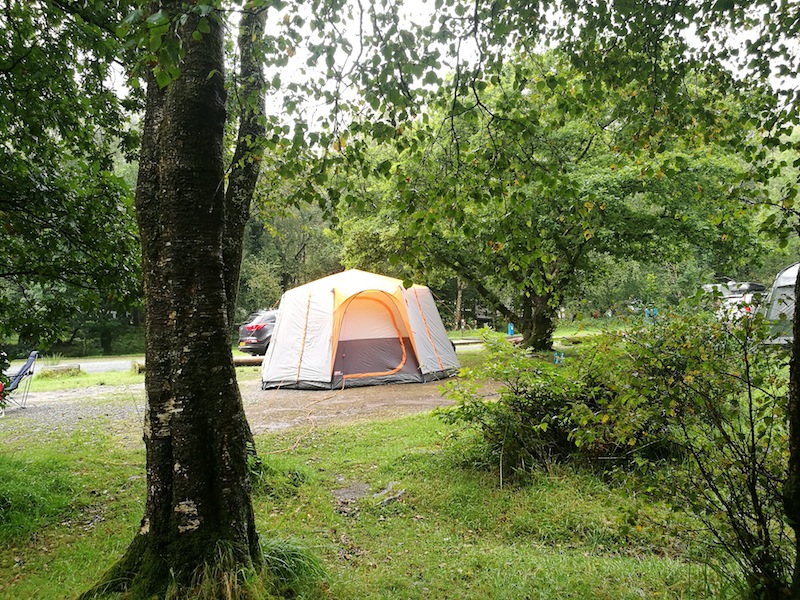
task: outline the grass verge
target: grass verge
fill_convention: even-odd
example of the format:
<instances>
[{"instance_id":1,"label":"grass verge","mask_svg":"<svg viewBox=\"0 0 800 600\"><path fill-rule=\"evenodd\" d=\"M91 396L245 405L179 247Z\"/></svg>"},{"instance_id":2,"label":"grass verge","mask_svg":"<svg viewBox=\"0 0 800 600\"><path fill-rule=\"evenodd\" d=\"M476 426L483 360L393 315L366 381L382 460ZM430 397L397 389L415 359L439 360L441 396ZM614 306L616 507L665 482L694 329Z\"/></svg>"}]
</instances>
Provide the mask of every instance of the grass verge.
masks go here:
<instances>
[{"instance_id":1,"label":"grass verge","mask_svg":"<svg viewBox=\"0 0 800 600\"><path fill-rule=\"evenodd\" d=\"M303 591L299 597L310 599L522 598L555 599L711 598L706 571L672 530L643 521L631 527L629 514L647 512L651 523L670 521L667 511L658 505L645 505L628 490L618 489L589 474L567 470L532 475L523 485L501 487L493 474L473 469L466 459L468 453L450 438L451 430L434 416L427 414L394 420L315 429L311 432L296 429L258 437L259 451L265 463L254 499L258 527L266 547L279 565L290 562L285 548L311 548L328 573L325 583ZM0 540L0 596L11 599L68 598L88 587L121 554L136 531L144 503L143 453L113 434L113 425L99 418L70 433L40 438L35 431L0 429L1 492L28 489L35 500L14 505L15 514Z\"/></svg>"},{"instance_id":2,"label":"grass verge","mask_svg":"<svg viewBox=\"0 0 800 600\"><path fill-rule=\"evenodd\" d=\"M666 507L644 506L626 490L614 489L592 475L567 471L535 475L522 486L500 488L497 477L466 466L459 448L441 444L450 432L430 414L403 419L315 431L290 453L284 451L295 445L297 432L260 438L260 453L273 468L274 483L256 498L259 529L265 536L292 536L316 547L329 571L328 594L339 599L416 598L702 598L712 596L706 573L671 529L655 524L673 519ZM650 518L631 527L630 514L646 512ZM288 494L287 480L299 481Z\"/></svg>"}]
</instances>

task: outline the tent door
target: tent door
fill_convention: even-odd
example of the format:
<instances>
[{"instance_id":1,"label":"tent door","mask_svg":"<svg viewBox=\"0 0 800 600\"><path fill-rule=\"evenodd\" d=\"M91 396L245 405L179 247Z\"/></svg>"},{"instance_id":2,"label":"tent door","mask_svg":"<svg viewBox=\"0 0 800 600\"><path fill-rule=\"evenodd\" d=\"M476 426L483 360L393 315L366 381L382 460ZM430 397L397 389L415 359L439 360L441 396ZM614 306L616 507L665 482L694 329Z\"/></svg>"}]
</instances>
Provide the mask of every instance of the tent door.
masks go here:
<instances>
[{"instance_id":1,"label":"tent door","mask_svg":"<svg viewBox=\"0 0 800 600\"><path fill-rule=\"evenodd\" d=\"M389 296L383 293L368 292L357 295L349 301L342 320L333 368L334 380L369 379L391 381L397 378L407 379L409 375L418 375L419 367L407 329L396 307Z\"/></svg>"}]
</instances>

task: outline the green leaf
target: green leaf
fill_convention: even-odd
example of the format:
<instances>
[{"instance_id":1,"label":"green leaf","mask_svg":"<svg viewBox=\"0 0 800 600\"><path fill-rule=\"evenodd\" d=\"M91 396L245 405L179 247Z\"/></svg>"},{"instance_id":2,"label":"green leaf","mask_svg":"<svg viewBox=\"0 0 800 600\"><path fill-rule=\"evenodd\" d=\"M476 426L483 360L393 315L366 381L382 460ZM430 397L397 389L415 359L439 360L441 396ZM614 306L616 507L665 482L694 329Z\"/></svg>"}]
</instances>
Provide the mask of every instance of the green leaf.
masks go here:
<instances>
[{"instance_id":1,"label":"green leaf","mask_svg":"<svg viewBox=\"0 0 800 600\"><path fill-rule=\"evenodd\" d=\"M164 10L158 10L158 11L150 15L146 20L147 23L151 25L160 25L168 22L167 16Z\"/></svg>"},{"instance_id":2,"label":"green leaf","mask_svg":"<svg viewBox=\"0 0 800 600\"><path fill-rule=\"evenodd\" d=\"M154 74L157 83L160 88L164 88L172 82L173 78L169 74L159 67L154 68Z\"/></svg>"}]
</instances>

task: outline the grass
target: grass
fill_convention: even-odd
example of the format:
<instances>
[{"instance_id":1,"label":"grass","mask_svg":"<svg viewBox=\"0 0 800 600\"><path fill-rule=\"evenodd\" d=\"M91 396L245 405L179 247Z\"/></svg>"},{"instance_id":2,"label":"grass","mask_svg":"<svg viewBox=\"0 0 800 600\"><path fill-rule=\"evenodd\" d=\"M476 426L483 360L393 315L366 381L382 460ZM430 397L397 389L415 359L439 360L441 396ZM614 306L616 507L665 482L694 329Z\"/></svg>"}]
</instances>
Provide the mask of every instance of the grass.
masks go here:
<instances>
[{"instance_id":1,"label":"grass","mask_svg":"<svg viewBox=\"0 0 800 600\"><path fill-rule=\"evenodd\" d=\"M0 597L12 599L44 599L68 597L89 586L113 557L120 555L134 534L134 527L142 512L145 489L143 473L143 452L119 445L104 419L97 419L68 435L50 431L46 436L18 421L4 423L0 435L0 497L11 497L11 502L0 518Z\"/></svg>"},{"instance_id":2,"label":"grass","mask_svg":"<svg viewBox=\"0 0 800 600\"><path fill-rule=\"evenodd\" d=\"M554 339L569 337L595 335L610 330L617 330L630 327L630 319L608 318L588 318L572 320L561 319L557 321L557 325L553 335ZM483 329L468 329L464 330L448 330L449 339L456 340L464 339L469 340L479 340ZM498 332L505 334L506 328L499 328Z\"/></svg>"},{"instance_id":3,"label":"grass","mask_svg":"<svg viewBox=\"0 0 800 600\"><path fill-rule=\"evenodd\" d=\"M495 473L476 469L469 463L468 441L432 415L425 414L393 420L342 426L286 430L256 438L265 465L254 496L257 525L267 551L279 568L309 547L328 573L325 582L299 596L308 599L522 598L557 599L711 598L711 577L698 558L700 550L686 544L679 534L682 524L664 507L588 473L566 469L534 474L523 485L501 486ZM68 598L89 587L124 550L136 532L145 497L142 444L103 418L83 423L75 433L41 432L18 421L0 422L0 598ZM483 351L460 352L459 359L471 366L485 359ZM236 370L243 378L258 377L258 367ZM107 374L113 382L129 381L124 374ZM632 514L648 516L631 522Z\"/></svg>"},{"instance_id":4,"label":"grass","mask_svg":"<svg viewBox=\"0 0 800 600\"><path fill-rule=\"evenodd\" d=\"M133 386L144 383L144 373L137 373L132 369L125 371L112 371L101 373L87 373L82 371L78 374L70 373L62 375L52 375L45 371L38 373L32 377L30 391L35 392L50 392L98 386L119 387ZM238 380L251 380L260 378L260 367L237 367L236 371Z\"/></svg>"},{"instance_id":5,"label":"grass","mask_svg":"<svg viewBox=\"0 0 800 600\"><path fill-rule=\"evenodd\" d=\"M60 454L45 450L33 456L10 454L0 458L0 481L4 482L0 491L0 540L7 540L32 534L43 524L65 512L74 500L75 492L75 483L69 472L69 465Z\"/></svg>"},{"instance_id":6,"label":"grass","mask_svg":"<svg viewBox=\"0 0 800 600\"><path fill-rule=\"evenodd\" d=\"M256 499L259 529L267 535L290 535L316 546L329 570L329 592L336 598L707 598L704 568L688 560L680 541L664 528L644 524L631 528L626 520L636 502L627 491L614 489L593 476L569 471L535 476L524 486L502 488L492 473L475 471L464 464L460 449L443 443L449 432L435 417L425 415L391 421L316 431L289 454L282 452L295 444L297 432L260 438L260 452L278 473L303 472L303 482L290 494L261 494ZM336 501L337 490L360 490L369 489L360 501ZM665 520L672 518L664 507L650 508Z\"/></svg>"}]
</instances>

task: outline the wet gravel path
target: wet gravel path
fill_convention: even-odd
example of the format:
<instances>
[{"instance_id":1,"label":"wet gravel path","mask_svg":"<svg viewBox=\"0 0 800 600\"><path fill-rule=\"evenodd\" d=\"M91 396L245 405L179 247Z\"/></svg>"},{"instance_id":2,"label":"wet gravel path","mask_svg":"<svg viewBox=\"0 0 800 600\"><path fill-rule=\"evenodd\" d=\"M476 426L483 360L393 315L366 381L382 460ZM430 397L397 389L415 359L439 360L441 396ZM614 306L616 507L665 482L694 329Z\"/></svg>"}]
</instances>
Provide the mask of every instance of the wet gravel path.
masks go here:
<instances>
[{"instance_id":1,"label":"wet gravel path","mask_svg":"<svg viewBox=\"0 0 800 600\"><path fill-rule=\"evenodd\" d=\"M442 382L378 386L329 391L281 390L261 390L259 379L240 381L240 388L246 413L254 434L301 426L393 418L453 404L442 393ZM13 405L9 407L4 418L0 420L0 431L24 426L35 429L45 435L51 432L67 432L99 422L110 422L114 430L134 439L140 439L145 407L144 384L131 386L101 386L53 392L33 392L29 394L27 409L22 409Z\"/></svg>"}]
</instances>

